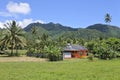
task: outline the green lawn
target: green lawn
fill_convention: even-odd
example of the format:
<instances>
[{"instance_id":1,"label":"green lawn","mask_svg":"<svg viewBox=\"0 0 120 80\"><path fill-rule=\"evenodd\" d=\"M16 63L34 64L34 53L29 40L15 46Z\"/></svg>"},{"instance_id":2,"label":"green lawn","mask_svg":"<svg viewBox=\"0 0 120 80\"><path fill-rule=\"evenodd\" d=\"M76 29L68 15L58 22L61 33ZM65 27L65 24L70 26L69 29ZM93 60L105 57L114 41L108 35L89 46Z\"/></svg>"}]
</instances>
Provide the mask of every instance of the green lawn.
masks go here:
<instances>
[{"instance_id":1,"label":"green lawn","mask_svg":"<svg viewBox=\"0 0 120 80\"><path fill-rule=\"evenodd\" d=\"M120 80L120 59L108 60L97 60L92 62L87 60L88 59L75 59L73 60L68 60L56 62L1 62L0 65L0 80Z\"/></svg>"}]
</instances>

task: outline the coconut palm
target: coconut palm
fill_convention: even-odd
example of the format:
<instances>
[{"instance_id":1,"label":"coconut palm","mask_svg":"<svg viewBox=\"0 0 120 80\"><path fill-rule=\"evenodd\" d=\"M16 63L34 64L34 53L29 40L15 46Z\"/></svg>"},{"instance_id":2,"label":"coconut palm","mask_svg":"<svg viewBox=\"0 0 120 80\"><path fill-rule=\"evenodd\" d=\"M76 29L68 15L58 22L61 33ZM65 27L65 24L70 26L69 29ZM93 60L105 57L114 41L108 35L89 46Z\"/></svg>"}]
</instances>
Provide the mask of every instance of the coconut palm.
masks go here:
<instances>
[{"instance_id":1,"label":"coconut palm","mask_svg":"<svg viewBox=\"0 0 120 80\"><path fill-rule=\"evenodd\" d=\"M20 47L25 46L25 42L24 35L21 28L20 28L19 24L16 23L16 21L12 21L12 22L7 23L3 26L5 26L7 30L7 34L4 36L2 40L1 39L2 45L4 45L6 47L10 45L11 49L11 54L9 55L13 56L13 50L16 49L16 55L18 55L18 50L17 52L18 46L22 46Z\"/></svg>"},{"instance_id":2,"label":"coconut palm","mask_svg":"<svg viewBox=\"0 0 120 80\"><path fill-rule=\"evenodd\" d=\"M31 32L33 36L33 41L34 45L33 43L34 51L35 51L36 46L35 42L37 33L38 31L37 30L37 26L36 28L35 26L31 28Z\"/></svg>"},{"instance_id":3,"label":"coconut palm","mask_svg":"<svg viewBox=\"0 0 120 80\"><path fill-rule=\"evenodd\" d=\"M37 27L32 27L31 32L34 36L35 35L37 34Z\"/></svg>"},{"instance_id":4,"label":"coconut palm","mask_svg":"<svg viewBox=\"0 0 120 80\"><path fill-rule=\"evenodd\" d=\"M110 23L111 22L111 18L110 14L107 13L105 16L105 21L106 23Z\"/></svg>"}]
</instances>

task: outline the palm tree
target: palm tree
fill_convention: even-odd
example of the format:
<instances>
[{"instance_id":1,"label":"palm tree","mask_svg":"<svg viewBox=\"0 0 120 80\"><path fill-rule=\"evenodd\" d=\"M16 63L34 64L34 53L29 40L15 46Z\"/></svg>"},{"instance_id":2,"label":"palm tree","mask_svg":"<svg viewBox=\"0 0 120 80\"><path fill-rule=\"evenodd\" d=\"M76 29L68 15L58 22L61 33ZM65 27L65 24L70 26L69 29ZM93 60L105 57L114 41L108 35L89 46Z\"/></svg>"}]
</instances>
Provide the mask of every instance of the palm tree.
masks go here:
<instances>
[{"instance_id":1,"label":"palm tree","mask_svg":"<svg viewBox=\"0 0 120 80\"><path fill-rule=\"evenodd\" d=\"M47 41L49 37L47 34L43 33L41 37L42 42L43 41Z\"/></svg>"},{"instance_id":2,"label":"palm tree","mask_svg":"<svg viewBox=\"0 0 120 80\"><path fill-rule=\"evenodd\" d=\"M35 35L37 34L37 27L32 27L31 32L34 36Z\"/></svg>"},{"instance_id":3,"label":"palm tree","mask_svg":"<svg viewBox=\"0 0 120 80\"><path fill-rule=\"evenodd\" d=\"M106 23L110 23L111 21L111 17L109 13L108 12L105 16L105 21Z\"/></svg>"},{"instance_id":4,"label":"palm tree","mask_svg":"<svg viewBox=\"0 0 120 80\"><path fill-rule=\"evenodd\" d=\"M0 40L1 51L2 50L3 50L5 47L6 49L9 43L10 39L10 38L9 34L7 34L2 37L4 38Z\"/></svg>"},{"instance_id":5,"label":"palm tree","mask_svg":"<svg viewBox=\"0 0 120 80\"><path fill-rule=\"evenodd\" d=\"M0 40L1 40L3 36L3 32L0 28ZM0 41L0 50L3 50L3 44L2 46Z\"/></svg>"},{"instance_id":6,"label":"palm tree","mask_svg":"<svg viewBox=\"0 0 120 80\"><path fill-rule=\"evenodd\" d=\"M25 46L26 45L24 41L25 41L24 36L24 35L21 28L20 28L19 24L16 23L16 21L12 21L12 22L7 23L3 26L5 26L7 30L7 33L1 41L3 45L8 46L6 45L10 45L11 49L11 54L9 55L13 56L13 51L15 47L16 50L16 57L18 54L18 50L17 52L18 46Z\"/></svg>"},{"instance_id":7,"label":"palm tree","mask_svg":"<svg viewBox=\"0 0 120 80\"><path fill-rule=\"evenodd\" d=\"M35 43L37 32L37 26L36 28L35 26L31 28L31 32L33 36L33 42L34 44L33 43L34 50L34 52L36 47Z\"/></svg>"}]
</instances>

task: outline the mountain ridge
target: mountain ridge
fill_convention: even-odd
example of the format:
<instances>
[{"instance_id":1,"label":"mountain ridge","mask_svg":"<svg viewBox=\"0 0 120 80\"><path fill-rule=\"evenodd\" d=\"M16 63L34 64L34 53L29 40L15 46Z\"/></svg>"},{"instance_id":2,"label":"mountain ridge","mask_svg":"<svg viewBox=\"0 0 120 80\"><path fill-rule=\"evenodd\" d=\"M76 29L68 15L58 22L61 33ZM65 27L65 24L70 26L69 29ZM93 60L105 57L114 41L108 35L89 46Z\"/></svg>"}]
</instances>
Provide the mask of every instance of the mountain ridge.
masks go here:
<instances>
[{"instance_id":1,"label":"mountain ridge","mask_svg":"<svg viewBox=\"0 0 120 80\"><path fill-rule=\"evenodd\" d=\"M43 31L45 31L42 33L46 32L48 32L46 33L53 37L54 37L62 35L66 37L70 36L71 37L83 38L88 37L88 36L92 38L93 37L101 37L105 38L110 37L118 37L119 39L120 35L119 36L120 32L120 28L116 26L109 25L103 24L94 24L89 26L85 28L73 28L68 26L64 26L58 23L54 23L50 22L50 23L43 24L39 23L32 23L28 25L28 26L23 29L28 32L30 31L32 27L36 27L39 28L39 33L41 29Z\"/></svg>"},{"instance_id":2,"label":"mountain ridge","mask_svg":"<svg viewBox=\"0 0 120 80\"><path fill-rule=\"evenodd\" d=\"M25 31L29 31L33 26L40 27L41 27L49 31L54 30L52 29L57 30L59 27L60 31L61 29L68 30L73 30L73 31L77 30L77 28L73 28L68 26L64 26L58 23L54 23L52 22L44 24L38 22L36 23L32 23L25 27L24 29ZM61 27L61 28L60 29L60 27Z\"/></svg>"}]
</instances>

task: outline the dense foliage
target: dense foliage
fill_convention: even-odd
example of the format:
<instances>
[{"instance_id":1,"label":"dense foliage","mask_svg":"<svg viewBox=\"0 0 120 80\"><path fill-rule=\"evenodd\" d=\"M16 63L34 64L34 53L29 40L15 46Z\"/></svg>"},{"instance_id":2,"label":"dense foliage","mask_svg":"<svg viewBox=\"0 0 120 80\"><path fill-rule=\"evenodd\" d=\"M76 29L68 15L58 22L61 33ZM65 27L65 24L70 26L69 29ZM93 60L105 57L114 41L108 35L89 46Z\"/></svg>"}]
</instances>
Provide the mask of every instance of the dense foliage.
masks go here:
<instances>
[{"instance_id":1,"label":"dense foliage","mask_svg":"<svg viewBox=\"0 0 120 80\"><path fill-rule=\"evenodd\" d=\"M120 38L119 40L120 35L117 33L120 33L120 29L119 28L114 26L110 26L99 24L94 25L90 26L86 29L75 29L57 24L52 23L44 24L37 23L31 24L23 30L27 30L25 31L23 31L15 21L8 23L4 26L6 26L6 29L0 31L1 32L0 39L0 49L3 50L7 50L11 49L11 57L13 54L13 50L16 49L16 51L15 55L18 55L18 49L27 49L27 56L31 56L48 58L52 61L61 60L61 49L66 45L69 43L74 44L78 44L87 47L89 51L89 53L94 54L94 56L99 58L102 59L110 59L115 58L120 56Z\"/></svg>"},{"instance_id":2,"label":"dense foliage","mask_svg":"<svg viewBox=\"0 0 120 80\"><path fill-rule=\"evenodd\" d=\"M76 38L91 39L98 37L107 38L111 37L115 37L120 38L120 28L115 26L102 24L97 24L89 26L88 27L84 29L78 28L72 28L65 26L64 26L60 24L49 23L45 24L37 23L32 23L23 29L26 30L24 31L30 32L32 27L36 26L38 29L39 30L38 34L41 35L44 33L49 35L51 37L55 39L59 37L60 36L70 37L68 36L72 37L70 36L74 37L73 36Z\"/></svg>"},{"instance_id":3,"label":"dense foliage","mask_svg":"<svg viewBox=\"0 0 120 80\"><path fill-rule=\"evenodd\" d=\"M104 38L103 40L89 41L86 46L87 46L87 47L92 54L93 52L93 54L98 56L99 58L104 59L110 59L115 58L119 56L120 56L120 39L114 38L110 38L105 40Z\"/></svg>"},{"instance_id":4,"label":"dense foliage","mask_svg":"<svg viewBox=\"0 0 120 80\"><path fill-rule=\"evenodd\" d=\"M1 50L5 49L3 48L7 48L11 49L11 53L10 56L14 56L14 55L18 56L19 55L17 50L20 48L21 48L26 45L24 37L24 33L22 31L21 27L14 21L10 22L5 24L6 29L6 33L4 35L3 33L3 38L1 38L1 43L0 41L1 45L0 43L1 47ZM14 54L13 50L16 49L16 53Z\"/></svg>"}]
</instances>

